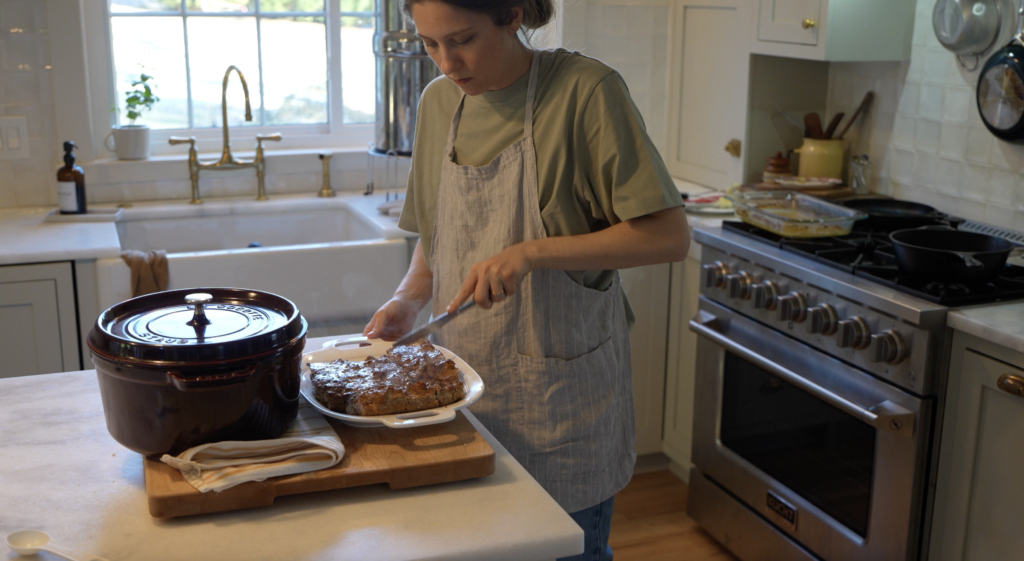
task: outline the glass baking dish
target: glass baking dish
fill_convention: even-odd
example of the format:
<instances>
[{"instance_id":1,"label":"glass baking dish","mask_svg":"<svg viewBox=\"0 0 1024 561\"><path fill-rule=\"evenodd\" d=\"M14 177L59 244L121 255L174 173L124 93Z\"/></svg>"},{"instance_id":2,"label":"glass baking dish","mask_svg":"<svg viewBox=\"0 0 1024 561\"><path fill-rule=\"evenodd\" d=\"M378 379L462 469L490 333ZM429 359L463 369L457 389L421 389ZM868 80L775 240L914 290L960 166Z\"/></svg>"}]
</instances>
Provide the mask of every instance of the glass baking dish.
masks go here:
<instances>
[{"instance_id":1,"label":"glass baking dish","mask_svg":"<svg viewBox=\"0 0 1024 561\"><path fill-rule=\"evenodd\" d=\"M729 194L725 195L734 205L736 214L745 222L784 237L805 238L840 236L849 234L856 220L867 218L867 214L794 191L771 191L761 192L755 191Z\"/></svg>"}]
</instances>

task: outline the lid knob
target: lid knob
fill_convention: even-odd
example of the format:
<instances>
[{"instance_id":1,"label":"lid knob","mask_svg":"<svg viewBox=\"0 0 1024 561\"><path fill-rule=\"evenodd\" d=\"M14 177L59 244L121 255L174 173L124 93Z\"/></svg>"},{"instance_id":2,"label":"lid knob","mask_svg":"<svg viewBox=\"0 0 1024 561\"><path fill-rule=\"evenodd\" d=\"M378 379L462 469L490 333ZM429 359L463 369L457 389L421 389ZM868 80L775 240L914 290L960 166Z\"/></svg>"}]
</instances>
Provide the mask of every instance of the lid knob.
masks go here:
<instances>
[{"instance_id":1,"label":"lid knob","mask_svg":"<svg viewBox=\"0 0 1024 561\"><path fill-rule=\"evenodd\" d=\"M194 327L210 325L211 321L206 317L203 305L209 302L213 299L212 295L205 293L193 293L185 296L185 302L194 306L194 314L192 320L185 323Z\"/></svg>"}]
</instances>

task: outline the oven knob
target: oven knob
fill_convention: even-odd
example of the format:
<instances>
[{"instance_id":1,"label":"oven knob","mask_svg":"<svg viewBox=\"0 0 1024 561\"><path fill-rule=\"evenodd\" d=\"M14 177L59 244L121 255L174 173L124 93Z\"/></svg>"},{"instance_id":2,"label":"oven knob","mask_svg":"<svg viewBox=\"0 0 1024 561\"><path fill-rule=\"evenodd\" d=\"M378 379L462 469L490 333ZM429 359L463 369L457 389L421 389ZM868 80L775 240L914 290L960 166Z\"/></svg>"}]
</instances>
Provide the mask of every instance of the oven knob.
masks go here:
<instances>
[{"instance_id":1,"label":"oven knob","mask_svg":"<svg viewBox=\"0 0 1024 561\"><path fill-rule=\"evenodd\" d=\"M702 268L704 275L704 287L709 289L714 288L725 288L725 278L729 271L728 267L719 260L712 264L703 265Z\"/></svg>"},{"instance_id":2,"label":"oven knob","mask_svg":"<svg viewBox=\"0 0 1024 561\"><path fill-rule=\"evenodd\" d=\"M754 308L762 308L768 310L772 310L776 308L778 292L778 286L772 281L764 281L764 282L751 285L751 290Z\"/></svg>"},{"instance_id":3,"label":"oven knob","mask_svg":"<svg viewBox=\"0 0 1024 561\"><path fill-rule=\"evenodd\" d=\"M730 298L750 299L750 288L752 277L745 271L740 271L737 273L726 275L726 283L728 290L728 294Z\"/></svg>"},{"instance_id":4,"label":"oven knob","mask_svg":"<svg viewBox=\"0 0 1024 561\"><path fill-rule=\"evenodd\" d=\"M834 308L830 304L824 303L819 306L808 308L807 313L810 321L807 326L807 332L812 334L819 333L825 335L831 335L837 331L838 318Z\"/></svg>"},{"instance_id":5,"label":"oven knob","mask_svg":"<svg viewBox=\"0 0 1024 561\"><path fill-rule=\"evenodd\" d=\"M806 301L803 295L795 291L777 298L779 311L779 319L782 321L787 321L802 322L806 317Z\"/></svg>"},{"instance_id":6,"label":"oven knob","mask_svg":"<svg viewBox=\"0 0 1024 561\"><path fill-rule=\"evenodd\" d=\"M886 330L879 334L871 335L870 340L869 357L872 362L885 362L891 364L896 364L904 360L907 354L907 349L901 337L894 330Z\"/></svg>"},{"instance_id":7,"label":"oven knob","mask_svg":"<svg viewBox=\"0 0 1024 561\"><path fill-rule=\"evenodd\" d=\"M855 316L838 322L837 346L841 348L850 348L861 349L867 346L870 342L870 331L864 320L860 316Z\"/></svg>"}]
</instances>

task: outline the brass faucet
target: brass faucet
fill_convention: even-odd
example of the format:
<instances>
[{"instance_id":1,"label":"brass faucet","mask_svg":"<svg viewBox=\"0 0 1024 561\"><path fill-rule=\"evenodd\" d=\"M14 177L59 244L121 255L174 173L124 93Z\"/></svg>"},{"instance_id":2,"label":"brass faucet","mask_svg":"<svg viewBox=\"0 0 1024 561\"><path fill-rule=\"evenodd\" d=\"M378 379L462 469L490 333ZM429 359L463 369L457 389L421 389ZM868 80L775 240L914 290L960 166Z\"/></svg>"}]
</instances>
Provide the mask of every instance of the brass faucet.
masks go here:
<instances>
[{"instance_id":1,"label":"brass faucet","mask_svg":"<svg viewBox=\"0 0 1024 561\"><path fill-rule=\"evenodd\" d=\"M170 137L169 144L173 145L189 143L189 167L192 190L192 199L189 204L202 204L198 189L199 173L202 169L221 170L241 169L250 167L255 168L258 182L258 194L256 200L261 201L268 200L265 190L265 162L263 141L280 141L283 137L278 133L264 135L259 133L256 137L257 141L255 158L251 160L243 160L235 158L231 152L227 116L226 92L230 73L234 69L241 81L245 98L245 121L252 121L252 116L247 83L241 71L236 66L230 65L225 73L222 85L222 113L223 145L221 157L218 161L200 162L195 147L196 137Z\"/></svg>"},{"instance_id":2,"label":"brass faucet","mask_svg":"<svg viewBox=\"0 0 1024 561\"><path fill-rule=\"evenodd\" d=\"M322 162L322 187L318 193L318 197L335 197L336 193L330 184L330 161L333 154L329 152L322 152L318 155Z\"/></svg>"}]
</instances>

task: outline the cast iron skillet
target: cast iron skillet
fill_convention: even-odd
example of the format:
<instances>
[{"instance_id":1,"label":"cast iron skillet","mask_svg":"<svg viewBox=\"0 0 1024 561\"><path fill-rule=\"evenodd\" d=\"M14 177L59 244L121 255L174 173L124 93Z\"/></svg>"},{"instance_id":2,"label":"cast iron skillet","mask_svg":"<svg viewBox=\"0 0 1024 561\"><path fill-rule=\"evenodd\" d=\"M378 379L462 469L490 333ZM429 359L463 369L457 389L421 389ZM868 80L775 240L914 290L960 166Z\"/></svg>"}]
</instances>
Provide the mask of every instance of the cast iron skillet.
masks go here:
<instances>
[{"instance_id":1,"label":"cast iron skillet","mask_svg":"<svg viewBox=\"0 0 1024 561\"><path fill-rule=\"evenodd\" d=\"M874 225L889 230L899 228L912 228L932 224L937 220L945 216L934 208L923 204L892 199L872 198L845 200L841 205L866 213L869 217L869 221Z\"/></svg>"},{"instance_id":2,"label":"cast iron skillet","mask_svg":"<svg viewBox=\"0 0 1024 561\"><path fill-rule=\"evenodd\" d=\"M900 271L913 277L946 283L959 283L982 282L992 279L999 274L1015 245L1003 238L984 234L946 229L919 228L895 231L889 235Z\"/></svg>"},{"instance_id":3,"label":"cast iron skillet","mask_svg":"<svg viewBox=\"0 0 1024 561\"><path fill-rule=\"evenodd\" d=\"M1018 13L1017 34L1009 44L992 55L980 71L976 94L977 107L984 123L990 132L999 138L1009 142L1024 143L1024 69L1021 64L1024 57L1024 38L1022 38L1022 25L1024 25L1024 0Z\"/></svg>"}]
</instances>

